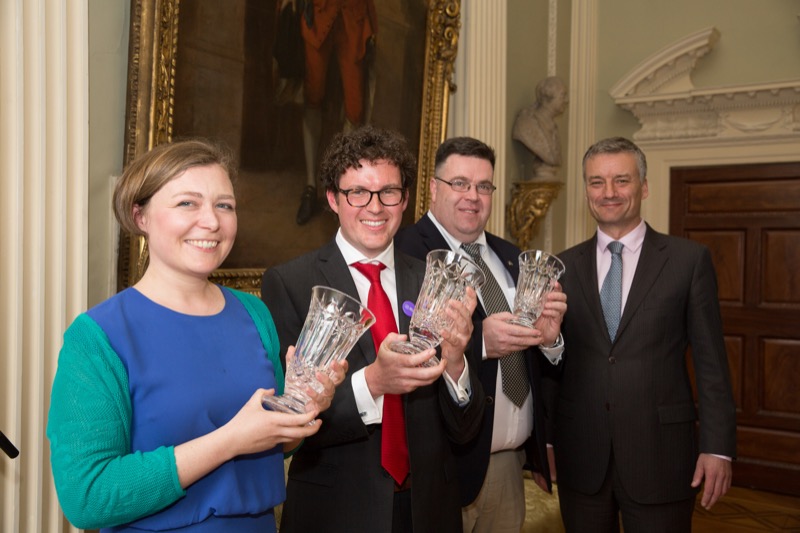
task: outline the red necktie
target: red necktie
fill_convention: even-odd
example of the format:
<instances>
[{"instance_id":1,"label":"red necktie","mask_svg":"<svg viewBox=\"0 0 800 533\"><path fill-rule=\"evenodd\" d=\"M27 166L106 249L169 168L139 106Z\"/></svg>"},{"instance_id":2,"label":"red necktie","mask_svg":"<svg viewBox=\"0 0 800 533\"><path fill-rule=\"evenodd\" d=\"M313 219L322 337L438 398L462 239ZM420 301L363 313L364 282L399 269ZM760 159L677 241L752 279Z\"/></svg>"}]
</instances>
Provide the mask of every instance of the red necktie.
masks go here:
<instances>
[{"instance_id":1,"label":"red necktie","mask_svg":"<svg viewBox=\"0 0 800 533\"><path fill-rule=\"evenodd\" d=\"M394 479L398 485L402 485L409 473L409 464L407 442L402 399L400 395L392 394L385 394L383 406L381 455L381 464ZM382 264L356 263L352 265L370 281L367 306L376 315L376 322L370 329L375 347L376 353L387 334L397 332L395 320L390 301L381 284L380 273L386 266Z\"/></svg>"}]
</instances>

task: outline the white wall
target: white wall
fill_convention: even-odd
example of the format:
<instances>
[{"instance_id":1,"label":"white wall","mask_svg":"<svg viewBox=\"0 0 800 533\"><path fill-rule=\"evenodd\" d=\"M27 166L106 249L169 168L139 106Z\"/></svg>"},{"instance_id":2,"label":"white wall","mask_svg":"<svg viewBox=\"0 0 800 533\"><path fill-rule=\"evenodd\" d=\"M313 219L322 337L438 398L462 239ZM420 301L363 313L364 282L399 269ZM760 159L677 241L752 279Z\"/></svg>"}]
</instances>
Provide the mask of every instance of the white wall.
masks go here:
<instances>
[{"instance_id":1,"label":"white wall","mask_svg":"<svg viewBox=\"0 0 800 533\"><path fill-rule=\"evenodd\" d=\"M532 172L533 156L520 142L511 139L511 132L517 113L536 102L535 87L544 78L552 75L560 77L569 87L570 28L572 0L509 0L507 97L508 151L505 168L498 171L505 172L506 186L510 190L513 182L522 180ZM540 224L530 247L556 251L565 248L565 238L563 230L566 224L566 195L563 189L550 207L547 217ZM566 112L557 118L562 149L563 160L567 162L569 105ZM566 181L567 168L565 164L557 177L560 181ZM507 229L504 237L511 239ZM493 206L497 210L505 206Z\"/></svg>"},{"instance_id":2,"label":"white wall","mask_svg":"<svg viewBox=\"0 0 800 533\"><path fill-rule=\"evenodd\" d=\"M721 32L721 38L710 53L700 59L692 77L695 87L702 88L800 79L800 0L670 0L616 0L612 2L601 2L599 6L597 51L598 55L597 116L598 138L614 135L631 136L639 127L633 116L614 105L607 90L642 61L667 46L694 32L713 26Z\"/></svg>"},{"instance_id":3,"label":"white wall","mask_svg":"<svg viewBox=\"0 0 800 533\"><path fill-rule=\"evenodd\" d=\"M116 291L116 263L118 228L111 209L111 198L115 177L122 173L123 153L130 9L130 0L89 0L89 191L88 305L92 306L104 300Z\"/></svg>"}]
</instances>

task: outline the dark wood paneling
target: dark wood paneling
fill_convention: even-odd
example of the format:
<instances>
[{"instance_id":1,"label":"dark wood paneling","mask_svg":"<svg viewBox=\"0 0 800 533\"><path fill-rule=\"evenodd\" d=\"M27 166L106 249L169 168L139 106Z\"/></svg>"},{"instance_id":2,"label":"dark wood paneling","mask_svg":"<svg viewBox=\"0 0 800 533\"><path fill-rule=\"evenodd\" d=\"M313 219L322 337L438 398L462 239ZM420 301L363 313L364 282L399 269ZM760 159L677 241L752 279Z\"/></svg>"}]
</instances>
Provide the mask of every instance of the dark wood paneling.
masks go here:
<instances>
[{"instance_id":1,"label":"dark wood paneling","mask_svg":"<svg viewBox=\"0 0 800 533\"><path fill-rule=\"evenodd\" d=\"M713 213L749 213L754 211L753 207L757 206L757 212L797 210L800 203L800 181L791 179L783 180L745 181L730 183L693 184L688 187L688 203L687 208L689 212L702 214Z\"/></svg>"},{"instance_id":2,"label":"dark wood paneling","mask_svg":"<svg viewBox=\"0 0 800 533\"><path fill-rule=\"evenodd\" d=\"M706 245L710 249L717 272L719 291L720 302L742 304L744 296L744 261L745 235L744 231L688 231L686 237Z\"/></svg>"},{"instance_id":3,"label":"dark wood paneling","mask_svg":"<svg viewBox=\"0 0 800 533\"><path fill-rule=\"evenodd\" d=\"M671 169L670 233L702 242L709 247L717 273L725 340L737 408L738 436L738 459L734 464L734 484L800 495L800 331L800 163L702 167Z\"/></svg>"},{"instance_id":4,"label":"dark wood paneling","mask_svg":"<svg viewBox=\"0 0 800 533\"><path fill-rule=\"evenodd\" d=\"M781 339L764 339L763 344L763 365L765 381L762 386L763 392L763 410L772 414L794 418L800 418L800 395L797 391L800 387L800 341Z\"/></svg>"},{"instance_id":5,"label":"dark wood paneling","mask_svg":"<svg viewBox=\"0 0 800 533\"><path fill-rule=\"evenodd\" d=\"M800 262L800 231L765 231L763 237L764 246L763 293L764 303L787 304L796 309L800 308L800 271L796 267Z\"/></svg>"},{"instance_id":6,"label":"dark wood paneling","mask_svg":"<svg viewBox=\"0 0 800 533\"><path fill-rule=\"evenodd\" d=\"M738 409L741 410L744 401L742 383L745 370L743 365L744 361L743 356L743 338L739 337L725 336L725 344L731 375L732 387L735 401Z\"/></svg>"},{"instance_id":7,"label":"dark wood paneling","mask_svg":"<svg viewBox=\"0 0 800 533\"><path fill-rule=\"evenodd\" d=\"M740 455L745 458L771 463L775 466L782 464L795 464L800 444L800 435L792 432L771 431L758 428L739 427L739 441ZM768 438L768 445L764 439Z\"/></svg>"}]
</instances>

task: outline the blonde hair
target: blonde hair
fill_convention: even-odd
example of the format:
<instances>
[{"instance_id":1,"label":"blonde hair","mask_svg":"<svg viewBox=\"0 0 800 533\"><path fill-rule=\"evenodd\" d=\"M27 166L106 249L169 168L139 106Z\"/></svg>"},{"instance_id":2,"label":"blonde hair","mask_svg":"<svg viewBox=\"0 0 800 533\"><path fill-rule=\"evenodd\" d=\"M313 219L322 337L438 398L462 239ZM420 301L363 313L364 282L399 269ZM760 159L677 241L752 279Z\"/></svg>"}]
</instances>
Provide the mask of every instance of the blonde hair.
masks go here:
<instances>
[{"instance_id":1,"label":"blonde hair","mask_svg":"<svg viewBox=\"0 0 800 533\"><path fill-rule=\"evenodd\" d=\"M117 181L113 196L113 205L115 216L123 229L134 235L144 235L135 222L133 211L135 206L145 207L153 196L167 183L176 178L191 168L217 164L225 170L233 184L235 181L237 170L235 158L228 148L220 144L204 139L192 139L162 144L134 159L127 167Z\"/></svg>"}]
</instances>

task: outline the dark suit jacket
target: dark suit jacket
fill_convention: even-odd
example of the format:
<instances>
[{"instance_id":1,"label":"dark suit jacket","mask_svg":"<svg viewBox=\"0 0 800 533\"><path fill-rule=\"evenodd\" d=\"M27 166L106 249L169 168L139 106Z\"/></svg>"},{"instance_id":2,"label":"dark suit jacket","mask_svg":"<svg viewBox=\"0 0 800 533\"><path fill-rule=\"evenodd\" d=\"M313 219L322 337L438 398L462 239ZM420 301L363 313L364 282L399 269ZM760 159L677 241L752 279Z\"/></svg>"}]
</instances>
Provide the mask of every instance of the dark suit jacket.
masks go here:
<instances>
[{"instance_id":1,"label":"dark suit jacket","mask_svg":"<svg viewBox=\"0 0 800 533\"><path fill-rule=\"evenodd\" d=\"M470 353L470 365L477 368L486 397L486 405L483 422L478 438L466 444L454 446L458 460L462 507L468 505L475 500L483 484L488 467L494 420L494 398L496 394L498 359L482 360L482 321L487 317L486 312L479 302L473 317L474 327ZM536 347L526 351L526 364L533 397L534 416L533 435L525 442L526 468L542 473L549 484L550 476L546 453L546 440L544 403L542 397L541 372L551 370L542 366L553 367L550 363L543 360L543 356ZM395 237L395 245L404 252L424 260L429 251L436 249L450 249L448 243L426 214L416 224L402 229ZM499 257L514 280L518 279L519 271L518 258L521 250L509 242L487 232L486 237L488 245Z\"/></svg>"},{"instance_id":2,"label":"dark suit jacket","mask_svg":"<svg viewBox=\"0 0 800 533\"><path fill-rule=\"evenodd\" d=\"M690 240L658 234L648 226L638 264L614 344L608 335L600 303L596 263L596 236L558 255L567 267L561 282L570 306L562 324L565 351L555 416L555 450L559 483L587 495L597 492L605 478L612 450L622 483L633 499L642 504L664 503L692 497L696 492L690 485L699 452L735 457L735 411L718 301L716 277L708 249ZM685 358L687 344L691 349L698 389L700 415L699 451L696 431L697 414Z\"/></svg>"},{"instance_id":3,"label":"dark suit jacket","mask_svg":"<svg viewBox=\"0 0 800 533\"><path fill-rule=\"evenodd\" d=\"M287 497L283 510L281 532L390 532L395 483L380 465L381 425L365 426L359 415L350 381L352 373L375 361L376 353L371 335L367 331L348 355L349 371L345 381L338 387L330 408L321 414L322 426L318 433L305 441L293 458L288 474ZM442 378L405 396L404 400L411 475L412 520L415 532L461 532L461 517L455 460L451 450L451 442L466 442L477 433L482 415L484 398L479 381L473 376L471 401L462 409L454 402ZM263 279L262 296L273 315L281 343L281 354L285 354L287 346L296 342L308 311L312 286L328 285L358 298L358 293L350 272L334 240L321 248L266 272ZM395 260L398 302L415 301L424 277L424 264L396 251ZM408 332L410 318L399 311L400 332Z\"/></svg>"}]
</instances>

